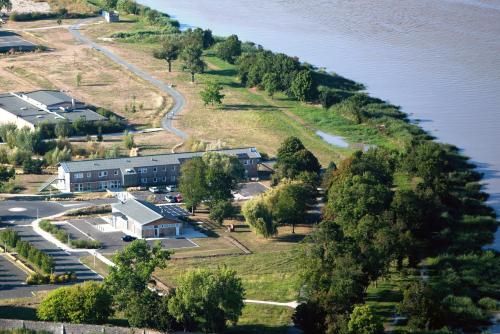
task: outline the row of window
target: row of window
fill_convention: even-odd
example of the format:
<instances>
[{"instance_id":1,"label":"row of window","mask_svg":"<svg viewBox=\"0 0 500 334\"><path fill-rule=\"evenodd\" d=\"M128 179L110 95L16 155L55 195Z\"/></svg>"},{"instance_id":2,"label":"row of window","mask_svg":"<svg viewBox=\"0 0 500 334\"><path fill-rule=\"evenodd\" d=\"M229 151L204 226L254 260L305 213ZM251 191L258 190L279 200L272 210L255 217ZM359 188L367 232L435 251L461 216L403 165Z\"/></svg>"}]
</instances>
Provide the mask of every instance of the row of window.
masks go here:
<instances>
[{"instance_id":1,"label":"row of window","mask_svg":"<svg viewBox=\"0 0 500 334\"><path fill-rule=\"evenodd\" d=\"M108 175L108 171L99 171L98 173L98 177L100 178L107 177ZM75 173L74 175L75 179L83 179L85 174L86 173L81 172L79 173ZM87 178L91 178L92 176L92 172L87 172L86 175ZM119 170L114 170L113 173L116 176L120 175L119 174Z\"/></svg>"},{"instance_id":2,"label":"row of window","mask_svg":"<svg viewBox=\"0 0 500 334\"><path fill-rule=\"evenodd\" d=\"M139 168L138 171L139 174L144 174L148 172L148 168ZM153 167L152 169L153 173L159 172L157 167ZM171 168L172 171L176 171L176 167L174 164ZM167 171L167 167L163 167L162 169L165 173Z\"/></svg>"},{"instance_id":3,"label":"row of window","mask_svg":"<svg viewBox=\"0 0 500 334\"><path fill-rule=\"evenodd\" d=\"M100 178L107 177L108 175L108 171L99 171L98 173L98 177ZM83 179L85 174L85 173L81 172L79 173L75 173L74 175L75 179ZM140 174L144 174L148 172L148 168L139 168L137 172ZM92 172L87 172L86 174L87 178L91 178L92 176ZM158 172L158 168L153 166L152 170L154 173ZM116 176L120 175L119 174L119 170L114 170L113 173ZM175 165L171 167L171 170L175 172L176 171L176 167ZM163 171L165 172L167 171L167 167L162 167Z\"/></svg>"},{"instance_id":4,"label":"row of window","mask_svg":"<svg viewBox=\"0 0 500 334\"><path fill-rule=\"evenodd\" d=\"M163 182L167 182L167 177L165 177L159 178L156 177L152 178L152 180L153 183ZM148 178L141 178L140 181L143 184L147 184L148 182ZM172 182L176 182L176 177L177 176L173 175L170 177L170 181Z\"/></svg>"},{"instance_id":5,"label":"row of window","mask_svg":"<svg viewBox=\"0 0 500 334\"><path fill-rule=\"evenodd\" d=\"M97 188L92 188L93 183L77 183L74 185L75 189L74 191L79 192L97 190L115 189L120 188L121 184L120 181L116 180L111 180L113 181L101 181L96 184Z\"/></svg>"}]
</instances>

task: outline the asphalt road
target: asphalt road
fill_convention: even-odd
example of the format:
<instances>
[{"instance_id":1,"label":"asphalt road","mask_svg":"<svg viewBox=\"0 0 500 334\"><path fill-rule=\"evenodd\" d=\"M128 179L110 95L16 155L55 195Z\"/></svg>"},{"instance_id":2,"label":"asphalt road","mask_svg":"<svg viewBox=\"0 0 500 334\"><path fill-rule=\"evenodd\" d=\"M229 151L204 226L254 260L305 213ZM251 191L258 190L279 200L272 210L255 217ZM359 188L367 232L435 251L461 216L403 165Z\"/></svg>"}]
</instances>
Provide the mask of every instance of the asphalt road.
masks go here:
<instances>
[{"instance_id":1,"label":"asphalt road","mask_svg":"<svg viewBox=\"0 0 500 334\"><path fill-rule=\"evenodd\" d=\"M156 79L148 73L142 70L136 66L126 61L114 53L100 45L92 41L88 38L82 35L79 30L81 26L97 19L93 18L83 20L69 27L69 31L77 41L86 44L100 52L116 63L123 66L136 75L150 83L162 91L168 94L172 97L174 104L172 108L162 120L162 127L166 130L171 132L180 137L181 139L186 140L189 136L184 132L174 127L172 123L173 118L184 108L186 102L183 96L179 92L160 80Z\"/></svg>"}]
</instances>

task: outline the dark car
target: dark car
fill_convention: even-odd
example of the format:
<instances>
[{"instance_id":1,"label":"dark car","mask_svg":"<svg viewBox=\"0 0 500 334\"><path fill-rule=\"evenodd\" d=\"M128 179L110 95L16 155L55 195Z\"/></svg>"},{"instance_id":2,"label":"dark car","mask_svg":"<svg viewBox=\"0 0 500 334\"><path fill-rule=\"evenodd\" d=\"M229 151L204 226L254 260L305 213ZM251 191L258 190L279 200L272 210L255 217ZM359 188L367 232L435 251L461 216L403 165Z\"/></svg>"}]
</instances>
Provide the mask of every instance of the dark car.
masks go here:
<instances>
[{"instance_id":1,"label":"dark car","mask_svg":"<svg viewBox=\"0 0 500 334\"><path fill-rule=\"evenodd\" d=\"M176 203L177 201L176 197L171 195L166 195L164 199L165 199L166 202L171 203Z\"/></svg>"},{"instance_id":2,"label":"dark car","mask_svg":"<svg viewBox=\"0 0 500 334\"><path fill-rule=\"evenodd\" d=\"M121 241L127 242L131 242L137 239L138 238L128 235L123 236L121 239L123 240Z\"/></svg>"}]
</instances>

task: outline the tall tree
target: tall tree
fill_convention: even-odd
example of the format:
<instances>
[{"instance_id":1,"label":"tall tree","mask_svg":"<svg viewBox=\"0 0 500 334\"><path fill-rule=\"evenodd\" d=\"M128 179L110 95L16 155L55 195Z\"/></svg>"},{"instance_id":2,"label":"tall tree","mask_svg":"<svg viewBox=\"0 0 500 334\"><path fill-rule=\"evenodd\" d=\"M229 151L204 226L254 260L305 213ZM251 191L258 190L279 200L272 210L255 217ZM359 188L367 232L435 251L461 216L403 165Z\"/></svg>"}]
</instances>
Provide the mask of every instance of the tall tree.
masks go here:
<instances>
[{"instance_id":1,"label":"tall tree","mask_svg":"<svg viewBox=\"0 0 500 334\"><path fill-rule=\"evenodd\" d=\"M129 302L136 294L140 294L145 290L154 270L158 268L164 268L168 259L170 258L170 253L162 248L161 244L149 245L146 240L135 240L121 251L114 255L113 259L115 266L111 268L109 275L105 278L105 285L112 295L118 310L122 311L127 309Z\"/></svg>"},{"instance_id":2,"label":"tall tree","mask_svg":"<svg viewBox=\"0 0 500 334\"><path fill-rule=\"evenodd\" d=\"M291 95L295 98L300 101L306 101L310 98L313 85L312 76L310 70L305 69L298 72L294 77L291 83L290 90Z\"/></svg>"},{"instance_id":3,"label":"tall tree","mask_svg":"<svg viewBox=\"0 0 500 334\"><path fill-rule=\"evenodd\" d=\"M279 77L276 73L271 72L267 73L263 76L262 84L264 89L268 95L272 98L273 98L275 93L279 90L280 81Z\"/></svg>"},{"instance_id":4,"label":"tall tree","mask_svg":"<svg viewBox=\"0 0 500 334\"><path fill-rule=\"evenodd\" d=\"M200 45L194 44L187 44L184 48L180 54L180 57L183 63L183 69L191 73L191 82L195 82L195 74L199 73L203 73L205 67L205 63L202 59L202 55L203 51Z\"/></svg>"},{"instance_id":5,"label":"tall tree","mask_svg":"<svg viewBox=\"0 0 500 334\"><path fill-rule=\"evenodd\" d=\"M206 166L202 158L196 157L185 162L181 167L181 174L179 182L179 190L183 195L186 206L191 209L193 214L197 206L205 199L207 195L206 172Z\"/></svg>"},{"instance_id":6,"label":"tall tree","mask_svg":"<svg viewBox=\"0 0 500 334\"><path fill-rule=\"evenodd\" d=\"M244 291L241 279L237 276L235 271L224 267L216 270L200 269L187 272L181 279L175 291L175 295L170 299L168 307L171 314L180 322L184 325L185 330L195 330L200 329L206 333L210 333L214 332L218 333L223 332L229 322L235 324L242 313L243 304Z\"/></svg>"},{"instance_id":7,"label":"tall tree","mask_svg":"<svg viewBox=\"0 0 500 334\"><path fill-rule=\"evenodd\" d=\"M221 105L223 99L225 95L221 93L223 87L219 84L215 82L209 82L206 86L200 93L200 95L204 103L204 107L210 104L214 107L214 104Z\"/></svg>"},{"instance_id":8,"label":"tall tree","mask_svg":"<svg viewBox=\"0 0 500 334\"><path fill-rule=\"evenodd\" d=\"M12 8L12 4L10 0L0 0L0 10L5 9L8 11L10 11Z\"/></svg>"},{"instance_id":9,"label":"tall tree","mask_svg":"<svg viewBox=\"0 0 500 334\"><path fill-rule=\"evenodd\" d=\"M168 72L171 72L171 65L172 61L178 58L181 47L181 43L179 39L176 35L171 34L162 39L160 48L153 51L153 56L158 59L162 59L167 61L168 67Z\"/></svg>"},{"instance_id":10,"label":"tall tree","mask_svg":"<svg viewBox=\"0 0 500 334\"><path fill-rule=\"evenodd\" d=\"M295 178L302 172L311 172L319 174L321 167L316 157L308 150L304 146L299 138L291 136L285 139L278 149L277 158L277 171L276 176L278 179L285 178Z\"/></svg>"},{"instance_id":11,"label":"tall tree","mask_svg":"<svg viewBox=\"0 0 500 334\"><path fill-rule=\"evenodd\" d=\"M356 306L350 316L350 319L348 323L348 329L351 334L384 334L384 329L382 321L376 316L372 310L369 305L363 305L361 306Z\"/></svg>"},{"instance_id":12,"label":"tall tree","mask_svg":"<svg viewBox=\"0 0 500 334\"><path fill-rule=\"evenodd\" d=\"M241 42L236 35L231 35L222 42L217 45L217 56L222 59L232 64L234 64L236 58L241 55Z\"/></svg>"}]
</instances>

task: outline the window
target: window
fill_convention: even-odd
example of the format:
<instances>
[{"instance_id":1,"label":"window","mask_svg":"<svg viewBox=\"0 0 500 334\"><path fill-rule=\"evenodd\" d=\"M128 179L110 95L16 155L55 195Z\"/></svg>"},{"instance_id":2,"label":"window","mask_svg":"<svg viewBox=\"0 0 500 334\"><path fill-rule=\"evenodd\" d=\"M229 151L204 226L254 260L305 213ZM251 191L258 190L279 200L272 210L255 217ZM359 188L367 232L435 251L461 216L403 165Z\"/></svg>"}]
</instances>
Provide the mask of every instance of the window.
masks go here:
<instances>
[{"instance_id":1,"label":"window","mask_svg":"<svg viewBox=\"0 0 500 334\"><path fill-rule=\"evenodd\" d=\"M98 176L100 178L108 176L108 172L106 171L99 171Z\"/></svg>"},{"instance_id":2,"label":"window","mask_svg":"<svg viewBox=\"0 0 500 334\"><path fill-rule=\"evenodd\" d=\"M75 184L75 190L76 192L80 192L84 191L84 187L82 183L77 183L79 184Z\"/></svg>"},{"instance_id":3,"label":"window","mask_svg":"<svg viewBox=\"0 0 500 334\"><path fill-rule=\"evenodd\" d=\"M163 171L166 172L167 171L167 167L163 167Z\"/></svg>"},{"instance_id":4,"label":"window","mask_svg":"<svg viewBox=\"0 0 500 334\"><path fill-rule=\"evenodd\" d=\"M171 176L171 181L174 182L176 181L176 176L174 175Z\"/></svg>"},{"instance_id":5,"label":"window","mask_svg":"<svg viewBox=\"0 0 500 334\"><path fill-rule=\"evenodd\" d=\"M172 166L172 171L176 171L176 166L174 166L176 165Z\"/></svg>"},{"instance_id":6,"label":"window","mask_svg":"<svg viewBox=\"0 0 500 334\"><path fill-rule=\"evenodd\" d=\"M141 183L147 183L147 178L141 178Z\"/></svg>"},{"instance_id":7,"label":"window","mask_svg":"<svg viewBox=\"0 0 500 334\"><path fill-rule=\"evenodd\" d=\"M113 181L110 181L109 185L111 189L119 188L120 184L120 181L115 180L111 180Z\"/></svg>"},{"instance_id":8,"label":"window","mask_svg":"<svg viewBox=\"0 0 500 334\"><path fill-rule=\"evenodd\" d=\"M115 170L114 173L114 175L118 175L119 174L118 170Z\"/></svg>"},{"instance_id":9,"label":"window","mask_svg":"<svg viewBox=\"0 0 500 334\"><path fill-rule=\"evenodd\" d=\"M155 166L153 169L154 174L155 173L157 172L157 168Z\"/></svg>"},{"instance_id":10,"label":"window","mask_svg":"<svg viewBox=\"0 0 500 334\"><path fill-rule=\"evenodd\" d=\"M156 183L158 182L158 180L155 176L155 178L153 178L153 182Z\"/></svg>"},{"instance_id":11,"label":"window","mask_svg":"<svg viewBox=\"0 0 500 334\"><path fill-rule=\"evenodd\" d=\"M87 172L87 178L91 178L92 174L91 172Z\"/></svg>"},{"instance_id":12,"label":"window","mask_svg":"<svg viewBox=\"0 0 500 334\"><path fill-rule=\"evenodd\" d=\"M138 170L140 171L138 172L142 174L147 173L147 168L141 168Z\"/></svg>"},{"instance_id":13,"label":"window","mask_svg":"<svg viewBox=\"0 0 500 334\"><path fill-rule=\"evenodd\" d=\"M244 163L244 165L249 165L250 161L249 160L245 160Z\"/></svg>"},{"instance_id":14,"label":"window","mask_svg":"<svg viewBox=\"0 0 500 334\"><path fill-rule=\"evenodd\" d=\"M108 188L108 182L106 181L101 181L100 184L100 190L104 190Z\"/></svg>"},{"instance_id":15,"label":"window","mask_svg":"<svg viewBox=\"0 0 500 334\"><path fill-rule=\"evenodd\" d=\"M167 177L163 177L162 180L164 182L168 181L167 180Z\"/></svg>"},{"instance_id":16,"label":"window","mask_svg":"<svg viewBox=\"0 0 500 334\"><path fill-rule=\"evenodd\" d=\"M82 179L84 177L84 173L76 173L75 175L75 179Z\"/></svg>"}]
</instances>

